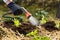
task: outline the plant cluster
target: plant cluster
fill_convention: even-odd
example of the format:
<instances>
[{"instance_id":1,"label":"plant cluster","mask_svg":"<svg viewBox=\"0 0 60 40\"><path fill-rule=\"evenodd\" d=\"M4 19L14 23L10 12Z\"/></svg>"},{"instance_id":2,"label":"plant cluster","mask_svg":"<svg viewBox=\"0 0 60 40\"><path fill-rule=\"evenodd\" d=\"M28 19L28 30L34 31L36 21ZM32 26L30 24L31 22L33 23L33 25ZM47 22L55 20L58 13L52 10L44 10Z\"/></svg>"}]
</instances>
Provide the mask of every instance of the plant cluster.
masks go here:
<instances>
[{"instance_id":1,"label":"plant cluster","mask_svg":"<svg viewBox=\"0 0 60 40\"><path fill-rule=\"evenodd\" d=\"M42 10L38 9L37 11L36 9L35 17L36 15L37 19L39 19L40 24L44 24L48 22L50 17L48 13L49 12L47 12L44 10ZM54 20L54 17L53 20L50 21L54 21L55 25L54 27L58 28L59 30L60 28L60 21L58 20Z\"/></svg>"},{"instance_id":2,"label":"plant cluster","mask_svg":"<svg viewBox=\"0 0 60 40\"><path fill-rule=\"evenodd\" d=\"M34 30L36 31L33 31L27 34L27 36L29 36L33 37L33 40L50 40L50 38L46 36L41 36L37 35L38 31L39 30Z\"/></svg>"},{"instance_id":3,"label":"plant cluster","mask_svg":"<svg viewBox=\"0 0 60 40\"><path fill-rule=\"evenodd\" d=\"M38 11L37 9L35 15L40 22L40 24L45 24L48 20L48 15L47 17L48 14L49 13L44 10L42 10L38 9Z\"/></svg>"}]
</instances>

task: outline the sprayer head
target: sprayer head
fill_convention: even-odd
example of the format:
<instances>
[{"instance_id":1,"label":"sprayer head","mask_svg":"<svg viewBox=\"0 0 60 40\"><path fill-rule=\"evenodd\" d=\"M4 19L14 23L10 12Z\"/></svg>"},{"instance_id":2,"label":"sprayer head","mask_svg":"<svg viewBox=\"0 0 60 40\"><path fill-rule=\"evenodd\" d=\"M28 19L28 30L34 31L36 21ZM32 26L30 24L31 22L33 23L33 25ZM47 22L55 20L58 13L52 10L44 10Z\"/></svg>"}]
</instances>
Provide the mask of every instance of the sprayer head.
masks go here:
<instances>
[{"instance_id":1,"label":"sprayer head","mask_svg":"<svg viewBox=\"0 0 60 40\"><path fill-rule=\"evenodd\" d=\"M30 23L35 26L38 26L39 24L38 20L32 16L30 16L29 19Z\"/></svg>"}]
</instances>

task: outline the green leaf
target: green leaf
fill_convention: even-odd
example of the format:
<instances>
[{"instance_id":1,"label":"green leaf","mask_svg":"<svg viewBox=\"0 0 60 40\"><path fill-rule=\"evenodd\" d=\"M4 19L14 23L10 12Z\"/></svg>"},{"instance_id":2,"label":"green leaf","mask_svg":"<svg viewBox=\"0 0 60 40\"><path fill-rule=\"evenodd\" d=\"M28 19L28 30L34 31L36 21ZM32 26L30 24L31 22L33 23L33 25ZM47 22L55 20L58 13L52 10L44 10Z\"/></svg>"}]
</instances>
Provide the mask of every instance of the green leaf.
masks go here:
<instances>
[{"instance_id":1,"label":"green leaf","mask_svg":"<svg viewBox=\"0 0 60 40\"><path fill-rule=\"evenodd\" d=\"M42 24L45 24L47 21L45 17L44 16L43 14L42 16L42 20L40 20L41 25Z\"/></svg>"},{"instance_id":2,"label":"green leaf","mask_svg":"<svg viewBox=\"0 0 60 40\"><path fill-rule=\"evenodd\" d=\"M34 36L33 40L41 40L41 37L39 36Z\"/></svg>"},{"instance_id":3,"label":"green leaf","mask_svg":"<svg viewBox=\"0 0 60 40\"><path fill-rule=\"evenodd\" d=\"M20 27L18 26L21 25L21 24L18 19L14 18L14 24L16 27Z\"/></svg>"},{"instance_id":4,"label":"green leaf","mask_svg":"<svg viewBox=\"0 0 60 40\"><path fill-rule=\"evenodd\" d=\"M60 29L60 24L58 20L55 20L55 25L56 23L55 27L59 29Z\"/></svg>"},{"instance_id":5,"label":"green leaf","mask_svg":"<svg viewBox=\"0 0 60 40\"><path fill-rule=\"evenodd\" d=\"M40 39L42 40L50 40L50 38L46 36L45 36Z\"/></svg>"},{"instance_id":6,"label":"green leaf","mask_svg":"<svg viewBox=\"0 0 60 40\"><path fill-rule=\"evenodd\" d=\"M32 36L37 35L37 31L38 32L36 29L35 31L33 31L27 34L27 36Z\"/></svg>"}]
</instances>

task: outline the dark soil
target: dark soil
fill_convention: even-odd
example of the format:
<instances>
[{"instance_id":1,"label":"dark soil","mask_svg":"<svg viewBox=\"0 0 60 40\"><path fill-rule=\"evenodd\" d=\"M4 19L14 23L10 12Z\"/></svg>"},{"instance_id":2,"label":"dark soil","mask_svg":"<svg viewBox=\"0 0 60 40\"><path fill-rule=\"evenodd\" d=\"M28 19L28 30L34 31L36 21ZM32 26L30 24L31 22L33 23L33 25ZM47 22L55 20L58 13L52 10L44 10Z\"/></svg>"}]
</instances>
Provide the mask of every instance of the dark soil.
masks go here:
<instances>
[{"instance_id":1,"label":"dark soil","mask_svg":"<svg viewBox=\"0 0 60 40\"><path fill-rule=\"evenodd\" d=\"M35 28L36 30L36 26L31 25L29 22L23 22L21 26L20 24L20 27L18 27L14 26L12 21L8 22L4 22L4 27L9 28L10 30L10 28L14 31L16 32L16 30L20 33L25 35L34 30Z\"/></svg>"},{"instance_id":2,"label":"dark soil","mask_svg":"<svg viewBox=\"0 0 60 40\"><path fill-rule=\"evenodd\" d=\"M26 36L21 36L21 34L23 34L26 35L28 33L34 30L36 30L37 29L38 30L38 35L40 35L40 36L47 36L50 37L51 40L60 40L60 31L57 28L54 27L55 25L54 21L49 21L49 22L47 22L47 23L40 26L37 26L36 27L31 25L29 22L24 22L24 23L22 23L22 25L20 25L20 27L16 27L13 25L11 23L9 25L3 22L3 23L1 22L0 26L3 26L1 27L5 31L5 33L8 33L5 35L6 38L5 38L4 37L2 38L4 40L6 39L6 40L10 40L14 38L14 40L16 39L16 40L22 39L21 40L32 40L30 37L26 37ZM17 31L19 32L19 34L17 33ZM21 37L24 37L21 39ZM20 33L20 36L19 36ZM16 31L16 30L18 30ZM11 38L11 37L13 37ZM10 30L11 29L11 30ZM18 36L18 37L17 36ZM20 37L21 36L21 37ZM9 38L9 39L8 38Z\"/></svg>"},{"instance_id":3,"label":"dark soil","mask_svg":"<svg viewBox=\"0 0 60 40\"><path fill-rule=\"evenodd\" d=\"M56 25L54 21L48 21L50 22L46 22L46 23L42 25L46 30L50 31L59 30L54 26Z\"/></svg>"}]
</instances>

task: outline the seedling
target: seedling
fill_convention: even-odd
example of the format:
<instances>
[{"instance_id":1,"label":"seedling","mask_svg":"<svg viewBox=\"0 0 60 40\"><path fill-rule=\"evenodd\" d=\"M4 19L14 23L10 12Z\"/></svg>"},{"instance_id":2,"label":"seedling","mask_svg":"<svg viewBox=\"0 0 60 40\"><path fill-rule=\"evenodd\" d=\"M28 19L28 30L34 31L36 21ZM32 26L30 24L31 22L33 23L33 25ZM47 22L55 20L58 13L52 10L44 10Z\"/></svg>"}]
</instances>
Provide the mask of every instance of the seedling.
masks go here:
<instances>
[{"instance_id":1,"label":"seedling","mask_svg":"<svg viewBox=\"0 0 60 40\"><path fill-rule=\"evenodd\" d=\"M46 36L41 36L37 35L38 31L39 30L34 30L36 31L33 31L27 34L26 36L30 36L33 37L33 40L50 40L50 38Z\"/></svg>"},{"instance_id":2,"label":"seedling","mask_svg":"<svg viewBox=\"0 0 60 40\"><path fill-rule=\"evenodd\" d=\"M15 26L18 27L20 24L21 26L21 24L18 19L14 18L14 22L13 20Z\"/></svg>"},{"instance_id":3,"label":"seedling","mask_svg":"<svg viewBox=\"0 0 60 40\"><path fill-rule=\"evenodd\" d=\"M23 20L20 16L10 17L12 16L7 16L8 13L6 12L1 16L4 18L4 22L10 23L16 26L16 27L20 27L18 26L22 24L21 23L23 22Z\"/></svg>"},{"instance_id":4,"label":"seedling","mask_svg":"<svg viewBox=\"0 0 60 40\"><path fill-rule=\"evenodd\" d=\"M27 36L32 36L37 35L37 30L36 30L34 31L33 31L27 34Z\"/></svg>"},{"instance_id":5,"label":"seedling","mask_svg":"<svg viewBox=\"0 0 60 40\"><path fill-rule=\"evenodd\" d=\"M57 20L55 20L55 25L56 23L55 27L59 29L60 29L60 22Z\"/></svg>"},{"instance_id":6,"label":"seedling","mask_svg":"<svg viewBox=\"0 0 60 40\"><path fill-rule=\"evenodd\" d=\"M42 15L42 19L40 20L40 24L45 24L47 22L47 18L44 17L44 15Z\"/></svg>"},{"instance_id":7,"label":"seedling","mask_svg":"<svg viewBox=\"0 0 60 40\"><path fill-rule=\"evenodd\" d=\"M48 14L49 13L44 10L37 10L35 15L37 15L35 16L39 19L40 23L41 24L45 24L46 23L48 19L47 20L48 16L47 17Z\"/></svg>"}]
</instances>

